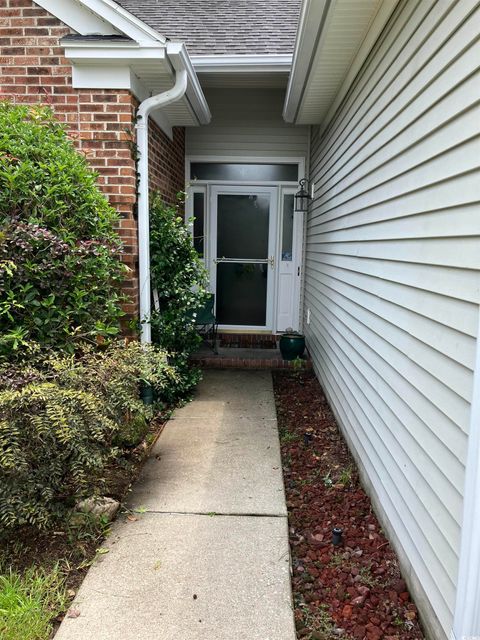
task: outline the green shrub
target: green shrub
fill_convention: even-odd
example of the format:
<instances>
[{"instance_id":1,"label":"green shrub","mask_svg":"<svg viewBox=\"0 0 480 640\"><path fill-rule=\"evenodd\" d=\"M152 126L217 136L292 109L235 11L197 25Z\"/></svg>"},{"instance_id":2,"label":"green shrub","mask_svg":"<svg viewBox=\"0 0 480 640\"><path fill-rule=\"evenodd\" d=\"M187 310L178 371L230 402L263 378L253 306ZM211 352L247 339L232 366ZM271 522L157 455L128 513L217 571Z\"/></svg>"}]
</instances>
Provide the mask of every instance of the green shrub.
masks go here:
<instances>
[{"instance_id":1,"label":"green shrub","mask_svg":"<svg viewBox=\"0 0 480 640\"><path fill-rule=\"evenodd\" d=\"M84 352L75 356L56 355L48 359L47 366L61 386L91 392L102 403L106 414L118 427L117 441L130 445L136 445L141 441L147 430L147 422L153 415L158 406L145 406L138 395L141 383L151 385L160 404L170 395L170 388L176 386L177 376L175 369L168 363L166 351L153 345L143 345L136 341L128 343L119 340L113 342L102 350L86 348Z\"/></svg>"},{"instance_id":2,"label":"green shrub","mask_svg":"<svg viewBox=\"0 0 480 640\"><path fill-rule=\"evenodd\" d=\"M0 443L0 524L6 528L27 524L42 528L52 525L77 499L88 496L102 488L105 467L124 452L115 446L134 446L144 437L148 422L154 413L152 407L146 407L139 399L140 383L151 384L161 400L164 390L175 383L175 372L168 363L166 353L158 347L115 341L103 350L87 347L84 352L75 355L55 354L40 363L19 367L4 367L0 372Z\"/></svg>"},{"instance_id":3,"label":"green shrub","mask_svg":"<svg viewBox=\"0 0 480 640\"><path fill-rule=\"evenodd\" d=\"M5 527L26 524L32 524L42 528L49 524L51 519L63 513L66 498L86 496L90 493L106 463L113 456L112 439L118 426L104 413L102 403L90 392L62 388L57 382L32 382L20 389L0 392L0 523Z\"/></svg>"},{"instance_id":4,"label":"green shrub","mask_svg":"<svg viewBox=\"0 0 480 640\"><path fill-rule=\"evenodd\" d=\"M199 379L199 372L191 367L188 360L191 353L198 347L200 340L192 320L192 312L199 308L205 300L206 282L206 271L194 248L189 230L178 207L169 206L162 202L161 197L157 196L152 201L150 213L150 242L152 287L158 294L159 310L151 314L153 340L171 354L171 363L175 366L178 376L177 384L173 390L170 399L174 400L188 395Z\"/></svg>"},{"instance_id":5,"label":"green shrub","mask_svg":"<svg viewBox=\"0 0 480 640\"><path fill-rule=\"evenodd\" d=\"M14 105L3 101L0 105L0 300L0 354L11 357L30 341L39 342L43 348L53 346L73 351L75 343L80 340L95 339L97 335L110 336L118 333L121 310L120 284L127 270L120 262L121 243L114 229L119 217L96 185L97 176L89 167L85 157L77 152L63 125L56 122L49 107Z\"/></svg>"}]
</instances>

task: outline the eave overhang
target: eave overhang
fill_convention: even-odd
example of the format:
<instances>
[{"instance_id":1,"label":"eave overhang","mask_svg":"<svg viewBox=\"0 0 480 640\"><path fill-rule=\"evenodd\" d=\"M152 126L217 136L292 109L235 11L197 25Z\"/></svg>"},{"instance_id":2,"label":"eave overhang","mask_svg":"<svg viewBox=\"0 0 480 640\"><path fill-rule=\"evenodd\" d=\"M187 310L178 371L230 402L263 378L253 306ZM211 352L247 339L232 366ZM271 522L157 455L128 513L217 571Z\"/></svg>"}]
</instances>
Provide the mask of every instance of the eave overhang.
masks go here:
<instances>
[{"instance_id":1,"label":"eave overhang","mask_svg":"<svg viewBox=\"0 0 480 640\"><path fill-rule=\"evenodd\" d=\"M179 101L151 116L171 138L173 126L192 126L209 123L211 115L194 68L183 43L172 42L146 25L140 20L111 0L38 0L38 4L72 28L76 33L64 37L61 42L65 49L65 56L72 65L72 86L78 89L128 89L141 101L150 96L166 91L174 85L176 69L187 69L188 87L186 93Z\"/></svg>"},{"instance_id":2,"label":"eave overhang","mask_svg":"<svg viewBox=\"0 0 480 640\"><path fill-rule=\"evenodd\" d=\"M120 41L113 39L71 38L67 37L61 41L65 48L65 57L72 63L72 86L78 89L128 89L141 101L147 97L169 89L175 82L175 71L179 68L187 68L188 86L185 97L160 112L152 114L152 117L170 137L172 126L193 126L210 122L210 111L193 66L182 43L151 44L141 45L134 41Z\"/></svg>"},{"instance_id":3,"label":"eave overhang","mask_svg":"<svg viewBox=\"0 0 480 640\"><path fill-rule=\"evenodd\" d=\"M284 108L284 119L288 122L305 125L321 124L325 126L332 117L396 6L398 0L304 0L302 8Z\"/></svg>"}]
</instances>

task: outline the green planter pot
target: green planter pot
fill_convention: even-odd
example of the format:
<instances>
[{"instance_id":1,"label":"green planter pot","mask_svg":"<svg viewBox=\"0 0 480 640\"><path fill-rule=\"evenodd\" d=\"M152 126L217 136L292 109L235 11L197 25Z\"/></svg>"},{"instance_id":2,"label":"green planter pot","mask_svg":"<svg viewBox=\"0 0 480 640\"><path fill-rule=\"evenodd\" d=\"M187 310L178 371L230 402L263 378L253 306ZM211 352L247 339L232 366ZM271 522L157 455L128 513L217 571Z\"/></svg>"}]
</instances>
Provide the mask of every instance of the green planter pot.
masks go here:
<instances>
[{"instance_id":1,"label":"green planter pot","mask_svg":"<svg viewBox=\"0 0 480 640\"><path fill-rule=\"evenodd\" d=\"M286 333L280 338L279 345L280 351L283 359L289 361L294 360L302 356L305 350L305 338L302 334L290 333Z\"/></svg>"},{"instance_id":2,"label":"green planter pot","mask_svg":"<svg viewBox=\"0 0 480 640\"><path fill-rule=\"evenodd\" d=\"M152 405L154 401L154 389L150 384L146 383L142 383L140 386L140 397L144 404L145 405Z\"/></svg>"}]
</instances>

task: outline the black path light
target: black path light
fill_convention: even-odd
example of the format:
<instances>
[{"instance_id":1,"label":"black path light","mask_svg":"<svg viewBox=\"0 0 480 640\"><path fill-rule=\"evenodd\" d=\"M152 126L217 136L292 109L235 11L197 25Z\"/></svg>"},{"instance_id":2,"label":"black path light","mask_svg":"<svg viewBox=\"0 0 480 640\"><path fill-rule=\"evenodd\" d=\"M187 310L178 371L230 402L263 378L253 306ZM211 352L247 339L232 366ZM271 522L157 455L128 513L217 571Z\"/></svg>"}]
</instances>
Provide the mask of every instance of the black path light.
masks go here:
<instances>
[{"instance_id":1,"label":"black path light","mask_svg":"<svg viewBox=\"0 0 480 640\"><path fill-rule=\"evenodd\" d=\"M312 198L309 192L308 183L308 179L301 179L299 182L300 189L295 195L295 212L306 212L308 209L309 202Z\"/></svg>"}]
</instances>

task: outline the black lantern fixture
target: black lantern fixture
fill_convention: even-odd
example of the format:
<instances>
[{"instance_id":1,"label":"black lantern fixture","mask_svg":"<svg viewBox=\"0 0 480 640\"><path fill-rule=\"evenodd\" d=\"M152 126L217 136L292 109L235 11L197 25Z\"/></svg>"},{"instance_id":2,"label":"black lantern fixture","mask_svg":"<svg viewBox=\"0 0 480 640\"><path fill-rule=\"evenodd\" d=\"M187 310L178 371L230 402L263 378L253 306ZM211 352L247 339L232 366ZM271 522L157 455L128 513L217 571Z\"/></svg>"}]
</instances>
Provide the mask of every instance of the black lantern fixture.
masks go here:
<instances>
[{"instance_id":1,"label":"black lantern fixture","mask_svg":"<svg viewBox=\"0 0 480 640\"><path fill-rule=\"evenodd\" d=\"M300 189L295 195L295 212L306 212L308 209L308 205L311 198L308 187L308 179L301 179L299 182Z\"/></svg>"}]
</instances>

